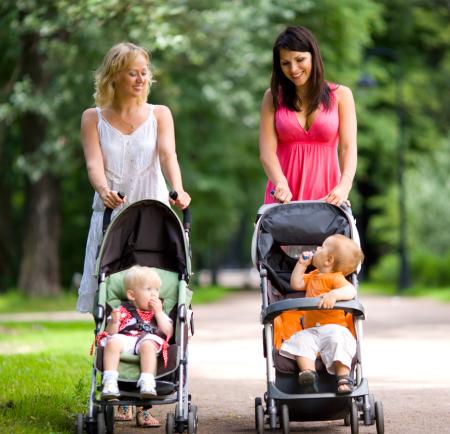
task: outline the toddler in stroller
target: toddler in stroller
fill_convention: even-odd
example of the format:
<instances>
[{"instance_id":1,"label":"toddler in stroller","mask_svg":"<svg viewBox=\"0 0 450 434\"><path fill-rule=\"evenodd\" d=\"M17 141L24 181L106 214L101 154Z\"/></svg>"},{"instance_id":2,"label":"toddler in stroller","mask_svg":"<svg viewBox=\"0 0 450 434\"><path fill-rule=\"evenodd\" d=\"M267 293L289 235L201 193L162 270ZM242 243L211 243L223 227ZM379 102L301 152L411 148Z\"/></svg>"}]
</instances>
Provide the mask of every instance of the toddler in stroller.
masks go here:
<instances>
[{"instance_id":1,"label":"toddler in stroller","mask_svg":"<svg viewBox=\"0 0 450 434\"><path fill-rule=\"evenodd\" d=\"M121 303L120 307L113 310L105 331L108 335L99 343L105 347L103 361L104 365L102 399L117 399L120 395L117 380L119 375L118 370L121 352L140 355L140 374L137 384L140 389L140 398L153 398L157 396L155 379L157 356L162 350L165 364L167 367L167 351L168 341L173 331L172 320L164 313L159 295L161 280L156 272L150 268L136 265L130 268L125 275L124 280L125 292L129 302Z\"/></svg>"},{"instance_id":2,"label":"toddler in stroller","mask_svg":"<svg viewBox=\"0 0 450 434\"><path fill-rule=\"evenodd\" d=\"M354 265L342 269L345 280L341 275L336 287L346 287L345 293L333 300L336 293L330 292L326 296L322 291L306 294L304 282L312 279L314 274L305 276L306 266L311 260L310 253L317 249L313 263L320 268L321 252L328 250L328 243L332 244L337 234L353 240L359 247L359 239L354 220L350 210L320 201L302 201L285 204L268 204L260 208L252 242L252 259L260 274L262 303L261 320L263 327L263 352L266 362L267 389L263 399L255 397L255 420L257 433L263 433L267 423L271 430L281 427L284 434L289 433L290 421L344 420L345 425L350 425L352 434L358 434L360 420L366 425L376 424L377 434L384 434L384 420L382 404L369 393L368 380L364 377L363 362L363 331L364 309L357 296L353 298L358 289L357 273ZM314 342L303 342L305 353L297 354L299 345L298 338L306 326L306 331L316 328L316 324L328 324L326 320L332 312L339 318L338 322L349 336L346 340L350 346L343 357L339 356L336 360L345 361L345 367L339 366L337 370L332 356L329 361L317 356ZM306 365L297 363L295 356L305 356ZM279 352L283 344L288 358ZM356 252L356 264L363 258ZM345 378L337 378L335 374L345 374ZM299 370L308 373L299 375Z\"/></svg>"},{"instance_id":3,"label":"toddler in stroller","mask_svg":"<svg viewBox=\"0 0 450 434\"><path fill-rule=\"evenodd\" d=\"M318 383L315 362L318 352L329 374L337 375L337 393L350 393L353 389L353 381L349 375L353 358L356 353L356 340L349 330L344 312L339 310L332 310L337 301L344 301L353 299L356 295L356 288L344 278L355 271L363 259L363 255L358 245L353 240L337 233L327 238L314 254L308 251L301 254L291 277L291 288L298 291L306 291L306 297L319 297L318 309L325 309L329 311L306 311L303 316L303 330L296 333L283 343L280 350L280 354L289 358L295 358L300 371L298 380L304 392L318 392ZM315 271L305 274L305 270L311 263L316 267Z\"/></svg>"}]
</instances>

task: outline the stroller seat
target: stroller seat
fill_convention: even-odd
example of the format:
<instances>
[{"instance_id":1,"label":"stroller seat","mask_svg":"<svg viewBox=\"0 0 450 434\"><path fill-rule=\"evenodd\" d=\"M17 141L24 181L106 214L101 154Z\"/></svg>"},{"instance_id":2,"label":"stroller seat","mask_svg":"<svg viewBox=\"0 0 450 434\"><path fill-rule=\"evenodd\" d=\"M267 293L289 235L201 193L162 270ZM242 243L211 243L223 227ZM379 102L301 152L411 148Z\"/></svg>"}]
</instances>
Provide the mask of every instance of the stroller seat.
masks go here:
<instances>
[{"instance_id":1,"label":"stroller seat","mask_svg":"<svg viewBox=\"0 0 450 434\"><path fill-rule=\"evenodd\" d=\"M177 273L157 268L153 268L158 274L161 279L160 295L163 300L163 311L172 319L174 326L174 335L169 341L167 366L165 366L162 357L158 357L156 379L166 376L175 370L178 364L178 352L177 347L174 343L176 320L176 307L178 300L178 286L179 282ZM107 315L108 317L112 309L119 307L122 302L127 300L124 288L123 280L127 270L123 270L107 277L106 284L106 297ZM120 358L119 369L119 382L125 382L136 383L140 374L140 359L138 355L127 354L123 353ZM103 347L99 347L97 352L96 365L97 369L103 372ZM166 395L173 391L173 387L162 387L158 387L160 382L157 381L158 394L164 391ZM126 389L125 385L120 386Z\"/></svg>"}]
</instances>

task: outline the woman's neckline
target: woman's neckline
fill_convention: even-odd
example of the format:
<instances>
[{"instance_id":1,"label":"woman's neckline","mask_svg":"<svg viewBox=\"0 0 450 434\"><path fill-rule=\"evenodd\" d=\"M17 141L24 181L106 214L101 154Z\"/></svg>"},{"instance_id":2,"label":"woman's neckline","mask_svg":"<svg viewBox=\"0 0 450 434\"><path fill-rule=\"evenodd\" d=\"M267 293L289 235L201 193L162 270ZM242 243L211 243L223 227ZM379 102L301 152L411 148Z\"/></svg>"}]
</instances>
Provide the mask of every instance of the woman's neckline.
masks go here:
<instances>
[{"instance_id":1,"label":"woman's neckline","mask_svg":"<svg viewBox=\"0 0 450 434\"><path fill-rule=\"evenodd\" d=\"M149 105L149 110L147 115L144 121L141 122L133 131L129 133L125 133L118 128L113 125L103 116L103 112L101 108L99 109L102 120L112 129L118 133L123 136L129 137L132 136L139 130L149 121L151 116L153 112L153 109L151 105Z\"/></svg>"}]
</instances>

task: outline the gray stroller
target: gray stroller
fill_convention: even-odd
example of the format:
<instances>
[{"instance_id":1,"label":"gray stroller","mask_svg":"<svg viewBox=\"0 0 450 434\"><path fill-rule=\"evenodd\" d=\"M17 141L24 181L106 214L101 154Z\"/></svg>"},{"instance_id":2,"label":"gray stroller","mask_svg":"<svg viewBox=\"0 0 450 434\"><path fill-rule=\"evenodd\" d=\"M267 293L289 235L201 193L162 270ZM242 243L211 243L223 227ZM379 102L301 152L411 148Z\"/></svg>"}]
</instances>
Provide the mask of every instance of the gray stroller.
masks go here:
<instances>
[{"instance_id":1,"label":"gray stroller","mask_svg":"<svg viewBox=\"0 0 450 434\"><path fill-rule=\"evenodd\" d=\"M136 264L153 267L161 278L160 296L164 300L163 309L173 319L174 333L168 345L168 362L165 367L161 357L158 357L156 380L157 398L141 400L136 383L140 373L139 356L122 354L119 367L119 380L120 400L103 401L100 396L100 380L103 369L103 347L96 346L87 415L77 414L77 433L85 432L102 434L114 432L114 406L121 405L143 406L149 408L155 405L175 404L175 411L167 413L166 426L166 433L183 432L193 433L197 432L197 407L192 404L188 388L188 328L193 334L193 329L191 305L192 293L188 286L191 271L189 238L190 220L189 211L185 210L182 224L175 213L166 205L156 200L143 200L132 204L119 213L109 226L111 210L105 211L103 240L98 255L96 268L99 281L97 296L98 301L94 316L96 324L95 331L96 338L104 331L110 311L126 299L123 283L124 275L129 268Z\"/></svg>"},{"instance_id":2,"label":"gray stroller","mask_svg":"<svg viewBox=\"0 0 450 434\"><path fill-rule=\"evenodd\" d=\"M260 275L262 301L261 320L263 327L263 352L266 359L267 379L267 389L262 400L259 396L255 400L255 417L256 431L263 434L266 424L272 430L280 427L285 434L289 432L289 422L297 421L343 420L345 425L350 425L352 434L358 434L360 421L367 425L376 424L377 434L384 434L384 420L382 403L369 393L368 380L364 377L362 357L364 309L358 299L344 302L337 302L334 309L340 309L353 316L353 322L356 334L357 352L352 364L351 376L355 386L352 392L344 395L336 393L336 376L328 374L319 357L316 361L319 389L318 393L304 393L297 382L298 370L296 362L280 355L273 342L274 319L286 311L296 311L317 310L318 298L304 298L304 291L295 291L290 288L290 277L296 262L303 251L315 250L329 235L341 234L351 238L360 243L354 220L349 209L342 208L319 201L303 201L286 204L277 204L265 205L260 208L252 242L252 260ZM346 278L358 289L357 272Z\"/></svg>"}]
</instances>

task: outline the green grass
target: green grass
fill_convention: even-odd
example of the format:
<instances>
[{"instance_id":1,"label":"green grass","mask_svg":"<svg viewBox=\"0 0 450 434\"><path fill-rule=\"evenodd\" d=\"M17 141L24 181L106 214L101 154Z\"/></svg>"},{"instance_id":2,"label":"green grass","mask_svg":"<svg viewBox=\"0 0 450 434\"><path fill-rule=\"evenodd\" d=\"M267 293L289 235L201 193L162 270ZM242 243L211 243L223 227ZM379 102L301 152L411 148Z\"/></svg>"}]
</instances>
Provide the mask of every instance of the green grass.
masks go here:
<instances>
[{"instance_id":1,"label":"green grass","mask_svg":"<svg viewBox=\"0 0 450 434\"><path fill-rule=\"evenodd\" d=\"M70 293L66 292L62 292L58 296L46 297L30 297L16 291L11 290L0 295L0 313L42 312L63 311L74 311L76 308L77 295L76 291ZM238 288L230 288L219 286L208 286L204 287L194 287L193 304L203 304L217 301L231 293L240 289Z\"/></svg>"},{"instance_id":2,"label":"green grass","mask_svg":"<svg viewBox=\"0 0 450 434\"><path fill-rule=\"evenodd\" d=\"M193 300L192 302L194 306L198 304L204 304L218 301L228 295L243 290L240 288L231 288L219 286L207 286L203 287L194 288L193 296Z\"/></svg>"},{"instance_id":3,"label":"green grass","mask_svg":"<svg viewBox=\"0 0 450 434\"><path fill-rule=\"evenodd\" d=\"M11 290L0 295L0 313L38 312L49 311L74 311L76 306L77 295L76 291L70 292L62 292L58 296L40 297L31 297L14 290Z\"/></svg>"},{"instance_id":4,"label":"green grass","mask_svg":"<svg viewBox=\"0 0 450 434\"><path fill-rule=\"evenodd\" d=\"M32 434L53 433L74 433L74 422L76 413L84 412L89 393L90 374L92 361L89 352L92 339L92 324L83 322L41 323L0 323L0 415L0 432Z\"/></svg>"}]
</instances>

